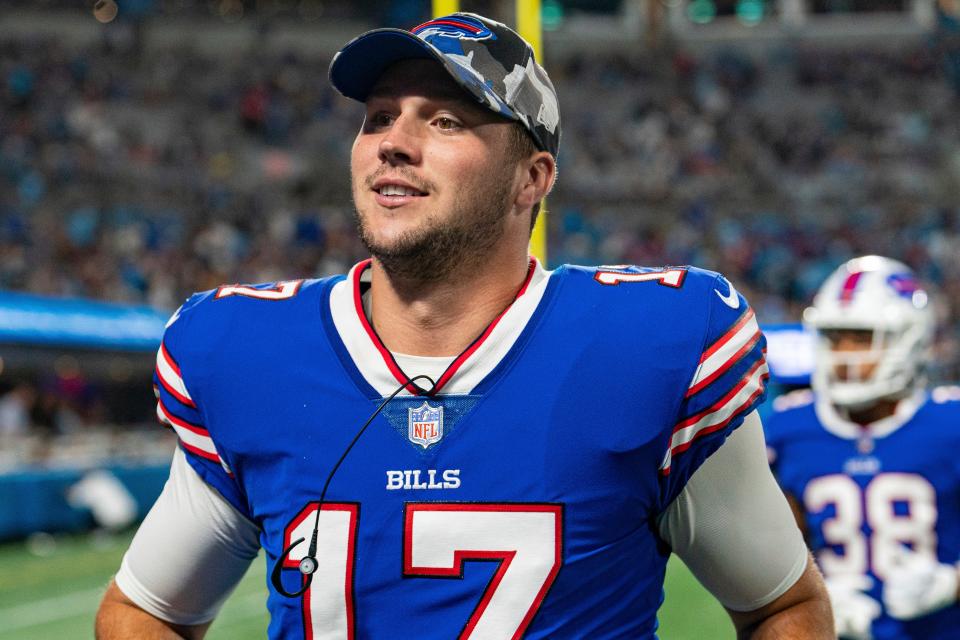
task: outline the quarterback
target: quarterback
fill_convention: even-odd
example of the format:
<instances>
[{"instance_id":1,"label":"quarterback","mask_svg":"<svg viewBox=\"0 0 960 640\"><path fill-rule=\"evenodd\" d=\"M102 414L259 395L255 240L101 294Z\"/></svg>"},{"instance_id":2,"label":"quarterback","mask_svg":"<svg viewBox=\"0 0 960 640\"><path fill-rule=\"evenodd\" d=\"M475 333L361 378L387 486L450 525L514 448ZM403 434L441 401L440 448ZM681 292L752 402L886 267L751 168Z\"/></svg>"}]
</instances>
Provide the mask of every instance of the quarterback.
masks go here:
<instances>
[{"instance_id":1,"label":"quarterback","mask_svg":"<svg viewBox=\"0 0 960 640\"><path fill-rule=\"evenodd\" d=\"M924 368L929 360L935 320L928 296L908 267L895 260L869 255L845 263L824 282L804 320L819 333L812 392L803 391L776 398L774 414L766 426L771 461L826 578L839 635L843 638L884 640L960 638L960 607L957 602L960 552L960 465L956 459L960 443L960 390L948 388L926 389Z\"/></svg>"},{"instance_id":2,"label":"quarterback","mask_svg":"<svg viewBox=\"0 0 960 640\"><path fill-rule=\"evenodd\" d=\"M755 408L766 392L765 344L749 304L721 275L690 267L560 267L550 272L527 254L529 235L541 201L554 184L561 117L554 86L525 41L502 24L471 14L453 14L413 28L372 30L349 42L331 62L330 80L342 94L365 104L366 115L352 148L351 170L358 231L371 256L336 278L221 287L189 298L167 326L157 361L158 416L180 436L169 483L134 539L97 615L98 638L200 637L261 546L269 564L270 638L379 639L654 638L667 557L677 552L729 611L742 638L830 638L833 629L826 590L768 466Z\"/></svg>"}]
</instances>

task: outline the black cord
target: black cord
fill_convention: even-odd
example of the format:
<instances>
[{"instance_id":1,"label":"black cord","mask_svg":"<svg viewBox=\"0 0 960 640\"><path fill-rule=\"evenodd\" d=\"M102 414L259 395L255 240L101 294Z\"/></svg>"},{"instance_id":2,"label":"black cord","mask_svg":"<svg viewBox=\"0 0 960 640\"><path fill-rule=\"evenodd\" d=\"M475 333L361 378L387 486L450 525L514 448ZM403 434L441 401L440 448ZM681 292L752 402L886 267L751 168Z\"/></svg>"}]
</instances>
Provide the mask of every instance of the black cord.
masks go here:
<instances>
[{"instance_id":1,"label":"black cord","mask_svg":"<svg viewBox=\"0 0 960 640\"><path fill-rule=\"evenodd\" d=\"M320 513L331 481L349 453L368 427L385 406L410 384L427 395L432 395L436 387L436 382L427 375L418 375L408 379L393 392L383 400L359 430L328 475L323 487L317 507L314 525L310 543L307 554L299 563L299 571L306 576L306 580L300 590L295 592L287 592L282 584L281 577L284 562L294 548L304 541L303 537L297 539L290 544L276 561L271 574L271 580L276 590L282 595L292 598L300 597L312 584L313 576L318 567L316 556ZM420 379L424 379L430 382L432 388L428 392L414 383Z\"/></svg>"}]
</instances>

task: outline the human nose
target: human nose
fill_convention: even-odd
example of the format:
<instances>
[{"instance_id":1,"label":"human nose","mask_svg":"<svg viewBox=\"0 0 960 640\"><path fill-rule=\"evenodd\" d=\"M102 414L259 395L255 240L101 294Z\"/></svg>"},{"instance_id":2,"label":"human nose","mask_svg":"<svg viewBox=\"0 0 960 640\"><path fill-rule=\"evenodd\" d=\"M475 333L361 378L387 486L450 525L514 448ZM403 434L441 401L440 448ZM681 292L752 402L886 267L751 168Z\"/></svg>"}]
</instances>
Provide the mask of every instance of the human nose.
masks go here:
<instances>
[{"instance_id":1,"label":"human nose","mask_svg":"<svg viewBox=\"0 0 960 640\"><path fill-rule=\"evenodd\" d=\"M416 125L411 119L401 115L392 124L381 140L379 146L380 161L393 165L400 164L419 164L421 157L420 140Z\"/></svg>"},{"instance_id":2,"label":"human nose","mask_svg":"<svg viewBox=\"0 0 960 640\"><path fill-rule=\"evenodd\" d=\"M847 335L841 335L836 340L833 349L839 351L860 351L864 350L865 346L862 341Z\"/></svg>"}]
</instances>

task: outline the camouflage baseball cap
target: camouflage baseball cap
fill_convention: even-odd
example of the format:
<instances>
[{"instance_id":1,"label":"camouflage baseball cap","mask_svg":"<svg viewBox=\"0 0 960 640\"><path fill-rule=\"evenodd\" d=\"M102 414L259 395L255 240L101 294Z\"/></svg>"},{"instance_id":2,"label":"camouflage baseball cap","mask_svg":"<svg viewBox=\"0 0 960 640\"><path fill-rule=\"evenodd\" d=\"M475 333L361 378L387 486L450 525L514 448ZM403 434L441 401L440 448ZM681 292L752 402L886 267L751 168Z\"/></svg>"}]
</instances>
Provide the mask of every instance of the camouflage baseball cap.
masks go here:
<instances>
[{"instance_id":1,"label":"camouflage baseball cap","mask_svg":"<svg viewBox=\"0 0 960 640\"><path fill-rule=\"evenodd\" d=\"M556 92L546 72L536 61L531 45L504 24L470 13L457 13L425 22L409 31L388 28L369 31L347 43L331 62L329 76L334 87L345 96L363 102L381 75L391 65L403 59L420 58L437 60L461 86L492 111L524 125L539 148L557 156L560 138L560 116Z\"/></svg>"}]
</instances>

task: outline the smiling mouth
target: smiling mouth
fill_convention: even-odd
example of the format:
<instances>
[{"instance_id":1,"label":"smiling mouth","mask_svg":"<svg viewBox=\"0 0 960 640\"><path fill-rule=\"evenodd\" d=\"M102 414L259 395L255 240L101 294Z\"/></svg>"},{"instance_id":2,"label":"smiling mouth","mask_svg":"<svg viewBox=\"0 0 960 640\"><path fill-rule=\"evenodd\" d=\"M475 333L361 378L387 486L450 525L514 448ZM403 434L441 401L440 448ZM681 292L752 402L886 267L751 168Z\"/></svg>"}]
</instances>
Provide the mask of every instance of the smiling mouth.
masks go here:
<instances>
[{"instance_id":1,"label":"smiling mouth","mask_svg":"<svg viewBox=\"0 0 960 640\"><path fill-rule=\"evenodd\" d=\"M393 184L388 184L373 190L382 196L404 197L402 196L422 197L428 195L424 192L410 187Z\"/></svg>"}]
</instances>

